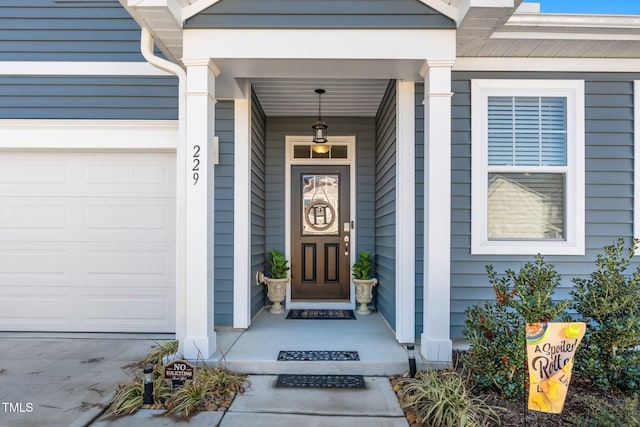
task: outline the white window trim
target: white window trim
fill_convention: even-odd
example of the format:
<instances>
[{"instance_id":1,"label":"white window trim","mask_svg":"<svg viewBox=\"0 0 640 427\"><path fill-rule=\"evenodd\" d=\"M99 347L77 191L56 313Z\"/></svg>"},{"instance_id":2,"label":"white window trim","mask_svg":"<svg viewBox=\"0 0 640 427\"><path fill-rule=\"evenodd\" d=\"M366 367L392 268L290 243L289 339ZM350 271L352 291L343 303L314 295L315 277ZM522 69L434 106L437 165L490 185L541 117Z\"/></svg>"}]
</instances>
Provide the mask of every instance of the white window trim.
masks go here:
<instances>
[{"instance_id":1,"label":"white window trim","mask_svg":"<svg viewBox=\"0 0 640 427\"><path fill-rule=\"evenodd\" d=\"M634 219L633 234L635 239L640 239L640 80L636 80L634 83Z\"/></svg>"},{"instance_id":2,"label":"white window trim","mask_svg":"<svg viewBox=\"0 0 640 427\"><path fill-rule=\"evenodd\" d=\"M479 79L471 81L472 152L471 250L472 254L508 255L585 255L585 184L584 135L585 131L584 102L584 80L489 80ZM562 241L521 240L517 241L492 241L488 240L487 219L488 153L487 132L489 96L559 96L567 98L567 161L566 192L566 239Z\"/></svg>"}]
</instances>

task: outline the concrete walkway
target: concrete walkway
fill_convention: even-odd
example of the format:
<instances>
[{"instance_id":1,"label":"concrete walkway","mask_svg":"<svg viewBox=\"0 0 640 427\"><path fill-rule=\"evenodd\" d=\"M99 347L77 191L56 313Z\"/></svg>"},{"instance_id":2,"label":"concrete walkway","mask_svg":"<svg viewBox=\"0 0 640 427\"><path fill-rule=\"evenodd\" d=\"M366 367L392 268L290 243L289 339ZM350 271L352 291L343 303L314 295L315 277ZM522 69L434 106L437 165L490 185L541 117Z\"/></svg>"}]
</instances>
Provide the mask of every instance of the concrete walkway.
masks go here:
<instances>
[{"instance_id":1,"label":"concrete walkway","mask_svg":"<svg viewBox=\"0 0 640 427\"><path fill-rule=\"evenodd\" d=\"M187 425L197 427L245 427L249 426L272 427L334 427L338 426L361 427L407 427L408 425L387 377L365 377L366 390L332 390L275 388L276 376L270 375L250 375L248 378L251 384L244 394L238 395L227 412L202 412L191 418L189 422L164 416L161 411L140 411L133 416L114 419L100 419L91 427L122 427L137 426L160 427L179 425Z\"/></svg>"}]
</instances>

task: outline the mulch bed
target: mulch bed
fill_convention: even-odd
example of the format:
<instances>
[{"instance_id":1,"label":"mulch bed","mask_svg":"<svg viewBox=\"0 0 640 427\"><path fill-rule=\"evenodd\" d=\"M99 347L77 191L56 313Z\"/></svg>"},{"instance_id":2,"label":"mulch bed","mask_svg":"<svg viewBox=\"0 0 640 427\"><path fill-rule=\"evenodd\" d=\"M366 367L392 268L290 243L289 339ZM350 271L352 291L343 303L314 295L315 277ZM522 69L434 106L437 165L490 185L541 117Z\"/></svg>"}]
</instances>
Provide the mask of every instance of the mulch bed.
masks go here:
<instances>
[{"instance_id":1,"label":"mulch bed","mask_svg":"<svg viewBox=\"0 0 640 427\"><path fill-rule=\"evenodd\" d=\"M550 414L533 411L525 410L526 397L515 401L506 401L495 393L477 390L473 391L475 395L486 399L488 404L503 409L500 414L501 423L492 425L506 427L554 427L579 426L578 419L589 417L593 410L586 399L592 397L600 401L608 402L618 405L622 402L624 398L632 396L631 394L627 395L617 391L603 391L593 387L589 381L578 378L574 374L572 378L562 414ZM433 427L428 425L417 422L416 417L409 409L403 408L410 427ZM404 377L392 377L391 382L402 406L403 402L401 384ZM621 420L621 426L626 424Z\"/></svg>"}]
</instances>

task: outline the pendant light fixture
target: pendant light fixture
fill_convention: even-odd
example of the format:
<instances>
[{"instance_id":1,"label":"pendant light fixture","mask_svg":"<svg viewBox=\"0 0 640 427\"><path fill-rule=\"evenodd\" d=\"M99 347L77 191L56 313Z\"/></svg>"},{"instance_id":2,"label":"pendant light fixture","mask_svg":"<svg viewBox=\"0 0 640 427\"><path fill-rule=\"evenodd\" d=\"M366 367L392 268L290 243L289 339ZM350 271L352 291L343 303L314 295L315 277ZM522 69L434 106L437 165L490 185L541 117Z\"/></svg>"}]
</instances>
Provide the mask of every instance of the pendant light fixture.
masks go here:
<instances>
[{"instance_id":1,"label":"pendant light fixture","mask_svg":"<svg viewBox=\"0 0 640 427\"><path fill-rule=\"evenodd\" d=\"M325 93L325 89L316 89L315 91L318 95L319 102L318 113L318 119L312 127L313 131L313 142L323 144L327 142L327 133L326 131L328 127L326 123L322 121L321 114L321 95Z\"/></svg>"}]
</instances>

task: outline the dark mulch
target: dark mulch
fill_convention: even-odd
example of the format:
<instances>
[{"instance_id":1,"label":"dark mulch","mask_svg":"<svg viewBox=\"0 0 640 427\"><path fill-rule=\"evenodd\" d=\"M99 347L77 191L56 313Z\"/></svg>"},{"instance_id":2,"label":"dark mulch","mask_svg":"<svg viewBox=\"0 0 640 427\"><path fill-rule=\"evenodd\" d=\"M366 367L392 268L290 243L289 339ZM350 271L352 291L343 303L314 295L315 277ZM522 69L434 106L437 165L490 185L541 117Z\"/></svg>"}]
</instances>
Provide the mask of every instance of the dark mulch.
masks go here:
<instances>
[{"instance_id":1,"label":"dark mulch","mask_svg":"<svg viewBox=\"0 0 640 427\"><path fill-rule=\"evenodd\" d=\"M574 372L562 414L550 414L526 410L526 397L516 401L507 401L495 393L478 390L472 390L475 395L485 399L489 405L502 408L500 415L501 421L500 426L507 427L552 427L579 426L579 419L587 418L594 412L593 404L589 404L589 399L594 398L601 402L609 402L617 405L632 394L626 395L618 391L603 391L593 387L589 381L578 378ZM398 377L390 379L402 406L402 391L400 386L403 378ZM415 422L415 415L409 409L404 409L411 427L432 427ZM462 365L459 352L454 352L453 359L457 370L462 371ZM621 426L626 425L622 421Z\"/></svg>"},{"instance_id":2,"label":"dark mulch","mask_svg":"<svg viewBox=\"0 0 640 427\"><path fill-rule=\"evenodd\" d=\"M583 417L588 418L593 409L586 400L590 396L602 401L618 402L622 400L622 394L611 391L602 391L595 388L591 387L589 382L574 377L571 382L563 411L561 414L550 414L525 410L525 399L518 401L510 402L506 402L495 394L487 394L489 404L506 409L501 416L502 425L507 427L516 426L543 427L570 426L576 426L581 425L577 422ZM526 413L526 425L524 418Z\"/></svg>"},{"instance_id":3,"label":"dark mulch","mask_svg":"<svg viewBox=\"0 0 640 427\"><path fill-rule=\"evenodd\" d=\"M621 402L624 396L620 392L608 391L602 391L591 387L587 381L583 381L574 377L570 385L563 412L559 414L550 414L525 410L525 399L514 401L506 401L496 394L474 390L473 393L486 398L489 405L502 408L500 415L501 424L491 424L506 427L552 427L579 426L578 420L583 417L588 417L592 410L586 398L590 396L602 401L608 401L613 403ZM409 423L411 427L432 427L418 423L409 409L404 409ZM403 380L399 377L390 379L397 394L402 405L402 393L396 385Z\"/></svg>"}]
</instances>

